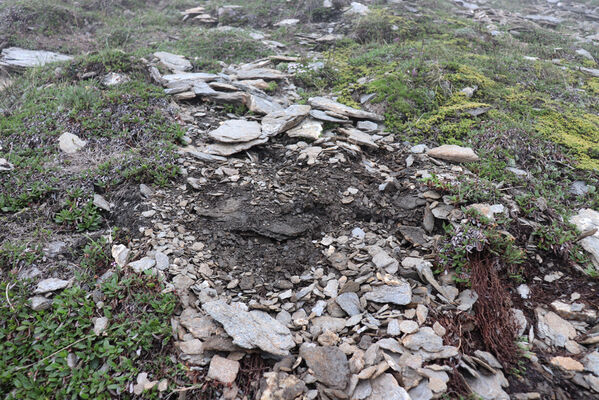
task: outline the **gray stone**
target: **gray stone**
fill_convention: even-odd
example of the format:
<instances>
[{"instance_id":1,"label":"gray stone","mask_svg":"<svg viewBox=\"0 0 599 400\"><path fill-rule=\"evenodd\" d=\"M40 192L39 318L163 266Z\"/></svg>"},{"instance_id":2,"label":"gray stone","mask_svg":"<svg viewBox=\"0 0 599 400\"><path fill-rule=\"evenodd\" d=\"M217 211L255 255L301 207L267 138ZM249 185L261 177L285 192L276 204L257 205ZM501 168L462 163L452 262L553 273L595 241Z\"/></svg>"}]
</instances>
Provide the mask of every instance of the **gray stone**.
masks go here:
<instances>
[{"instance_id":1,"label":"gray stone","mask_svg":"<svg viewBox=\"0 0 599 400\"><path fill-rule=\"evenodd\" d=\"M473 377L468 374L464 375L465 379L471 390L483 400L509 400L510 398L508 394L502 388L508 386L508 382L501 371L497 371L497 373L493 375L485 375L481 373L477 377Z\"/></svg>"},{"instance_id":2,"label":"gray stone","mask_svg":"<svg viewBox=\"0 0 599 400\"><path fill-rule=\"evenodd\" d=\"M549 312L541 308L536 308L535 311L538 321L537 326L537 332L540 338L549 340L548 341L552 344L559 347L565 347L567 342L577 336L576 329L567 321L563 319L558 315L550 311Z\"/></svg>"},{"instance_id":3,"label":"gray stone","mask_svg":"<svg viewBox=\"0 0 599 400\"><path fill-rule=\"evenodd\" d=\"M250 94L247 100L245 103L249 110L255 113L264 115L283 110L283 106L276 102L272 99L261 96Z\"/></svg>"},{"instance_id":4,"label":"gray stone","mask_svg":"<svg viewBox=\"0 0 599 400\"><path fill-rule=\"evenodd\" d=\"M111 253L115 262L119 267L123 267L127 264L128 258L130 251L125 245L120 244L118 245L114 245L112 246Z\"/></svg>"},{"instance_id":5,"label":"gray stone","mask_svg":"<svg viewBox=\"0 0 599 400\"><path fill-rule=\"evenodd\" d=\"M44 248L43 251L45 256L49 258L54 258L65 252L67 247L67 243L62 241L56 241L48 243Z\"/></svg>"},{"instance_id":6,"label":"gray stone","mask_svg":"<svg viewBox=\"0 0 599 400\"><path fill-rule=\"evenodd\" d=\"M220 127L208 133L211 138L219 142L228 143L242 143L251 141L259 138L262 132L260 124L254 121L240 120L227 120Z\"/></svg>"},{"instance_id":7,"label":"gray stone","mask_svg":"<svg viewBox=\"0 0 599 400\"><path fill-rule=\"evenodd\" d=\"M437 158L449 161L458 162L474 162L479 160L479 158L472 149L455 145L444 145L428 150L427 153L430 157Z\"/></svg>"},{"instance_id":8,"label":"gray stone","mask_svg":"<svg viewBox=\"0 0 599 400\"><path fill-rule=\"evenodd\" d=\"M28 299L32 310L37 311L45 310L51 307L52 303L52 300L47 298L43 296L34 296Z\"/></svg>"},{"instance_id":9,"label":"gray stone","mask_svg":"<svg viewBox=\"0 0 599 400\"><path fill-rule=\"evenodd\" d=\"M591 209L581 209L576 215L570 218L570 222L576 226L581 232L591 232L595 230L593 234L582 239L580 243L585 250L590 254L593 263L596 269L599 269L599 212Z\"/></svg>"},{"instance_id":10,"label":"gray stone","mask_svg":"<svg viewBox=\"0 0 599 400\"><path fill-rule=\"evenodd\" d=\"M243 143L228 144L222 143L216 143L208 145L203 148L203 152L211 155L222 156L229 156L251 148L255 146L263 144L268 141L268 137L264 137Z\"/></svg>"},{"instance_id":11,"label":"gray stone","mask_svg":"<svg viewBox=\"0 0 599 400\"><path fill-rule=\"evenodd\" d=\"M341 133L347 136L347 140L352 143L359 145L367 146L373 148L377 148L379 147L374 141L373 137L367 133L354 128L341 128L341 127L337 129Z\"/></svg>"},{"instance_id":12,"label":"gray stone","mask_svg":"<svg viewBox=\"0 0 599 400\"><path fill-rule=\"evenodd\" d=\"M363 119L377 121L382 121L385 119L381 116L376 114L361 110L356 109L334 101L330 99L322 97L314 97L308 99L308 102L313 108L327 111L331 111L338 114L352 118L359 119Z\"/></svg>"},{"instance_id":13,"label":"gray stone","mask_svg":"<svg viewBox=\"0 0 599 400\"><path fill-rule=\"evenodd\" d=\"M196 311L190 308L184 310L179 319L182 326L184 326L195 338L205 340L217 334L223 328L219 328L217 324L208 316L201 315Z\"/></svg>"},{"instance_id":14,"label":"gray stone","mask_svg":"<svg viewBox=\"0 0 599 400\"><path fill-rule=\"evenodd\" d=\"M169 259L167 255L159 251L157 251L155 255L156 267L159 270L163 271L167 269L170 265Z\"/></svg>"},{"instance_id":15,"label":"gray stone","mask_svg":"<svg viewBox=\"0 0 599 400\"><path fill-rule=\"evenodd\" d=\"M369 380L363 380L358 383L351 397L352 400L363 400L367 398L371 395L372 391L372 388Z\"/></svg>"},{"instance_id":16,"label":"gray stone","mask_svg":"<svg viewBox=\"0 0 599 400\"><path fill-rule=\"evenodd\" d=\"M295 376L281 371L277 372L264 372L264 380L265 386L261 398L263 400L293 400L299 398L309 398L300 396L307 391L306 384Z\"/></svg>"},{"instance_id":17,"label":"gray stone","mask_svg":"<svg viewBox=\"0 0 599 400\"><path fill-rule=\"evenodd\" d=\"M100 335L107 329L108 325L108 318L104 317L100 317L95 320L93 330L95 334L99 336Z\"/></svg>"},{"instance_id":18,"label":"gray stone","mask_svg":"<svg viewBox=\"0 0 599 400\"><path fill-rule=\"evenodd\" d=\"M179 274L174 277L172 281L173 285L179 294L183 294L193 285L195 281L191 278L186 275L182 274Z\"/></svg>"},{"instance_id":19,"label":"gray stone","mask_svg":"<svg viewBox=\"0 0 599 400\"><path fill-rule=\"evenodd\" d=\"M338 305L350 316L357 315L361 313L360 306L360 302L359 298L357 294L353 292L346 292L339 295L335 300Z\"/></svg>"},{"instance_id":20,"label":"gray stone","mask_svg":"<svg viewBox=\"0 0 599 400\"><path fill-rule=\"evenodd\" d=\"M319 138L323 130L322 123L313 119L306 119L297 126L286 132L289 137L295 137L308 139L315 140Z\"/></svg>"},{"instance_id":21,"label":"gray stone","mask_svg":"<svg viewBox=\"0 0 599 400\"><path fill-rule=\"evenodd\" d=\"M268 114L262 120L262 128L263 136L269 137L277 135L297 126L310 112L310 107L305 105L292 105L286 109Z\"/></svg>"},{"instance_id":22,"label":"gray stone","mask_svg":"<svg viewBox=\"0 0 599 400\"><path fill-rule=\"evenodd\" d=\"M191 86L194 82L201 81L207 82L212 81L219 79L219 76L215 74L205 73L200 72L196 73L182 72L184 73L180 73L164 75L161 77L167 84L171 84L176 82L180 83L185 81L189 82Z\"/></svg>"},{"instance_id":23,"label":"gray stone","mask_svg":"<svg viewBox=\"0 0 599 400\"><path fill-rule=\"evenodd\" d=\"M14 169L14 165L4 158L0 158L0 172L5 171L10 171ZM0 91L2 88L0 84L0 86Z\"/></svg>"},{"instance_id":24,"label":"gray stone","mask_svg":"<svg viewBox=\"0 0 599 400\"><path fill-rule=\"evenodd\" d=\"M381 251L376 252L373 257L372 261L378 269L384 270L390 274L394 274L399 268L399 262L388 254L388 253L379 248L377 248Z\"/></svg>"},{"instance_id":25,"label":"gray stone","mask_svg":"<svg viewBox=\"0 0 599 400\"><path fill-rule=\"evenodd\" d=\"M38 283L36 288L34 291L35 294L42 294L59 290L63 289L70 285L71 281L69 280L64 280L56 278L49 278L43 280Z\"/></svg>"},{"instance_id":26,"label":"gray stone","mask_svg":"<svg viewBox=\"0 0 599 400\"><path fill-rule=\"evenodd\" d=\"M599 353L597 350L593 352L586 355L582 360L585 370L591 372L595 375L599 377Z\"/></svg>"},{"instance_id":27,"label":"gray stone","mask_svg":"<svg viewBox=\"0 0 599 400\"><path fill-rule=\"evenodd\" d=\"M265 312L256 310L248 312L245 306L239 303L227 304L222 300L218 300L205 303L202 305L202 309L218 322L222 324L225 330L233 339L233 343L241 347L248 349L259 348L266 352L280 356L287 356L290 349L294 347L295 343L289 329L277 321Z\"/></svg>"},{"instance_id":28,"label":"gray stone","mask_svg":"<svg viewBox=\"0 0 599 400\"><path fill-rule=\"evenodd\" d=\"M347 385L350 376L349 365L346 355L339 348L331 346L319 346L304 343L300 348L299 354L305 361L308 366L314 373L316 379L329 387L337 389L344 389Z\"/></svg>"},{"instance_id":29,"label":"gray stone","mask_svg":"<svg viewBox=\"0 0 599 400\"><path fill-rule=\"evenodd\" d=\"M418 323L412 320L404 320L399 323L399 327L400 331L404 333L411 334L416 332L420 329Z\"/></svg>"},{"instance_id":30,"label":"gray stone","mask_svg":"<svg viewBox=\"0 0 599 400\"><path fill-rule=\"evenodd\" d=\"M214 355L210 363L210 366L208 371L207 376L210 379L216 380L224 384L232 384L235 380L239 371L240 365L238 361L232 360L216 355Z\"/></svg>"},{"instance_id":31,"label":"gray stone","mask_svg":"<svg viewBox=\"0 0 599 400\"><path fill-rule=\"evenodd\" d=\"M102 196L98 194L94 194L93 199L93 205L97 207L106 211L110 211L111 210L111 206L109 202Z\"/></svg>"},{"instance_id":32,"label":"gray stone","mask_svg":"<svg viewBox=\"0 0 599 400\"><path fill-rule=\"evenodd\" d=\"M387 334L391 336L397 336L401 334L400 323L397 319L393 319L389 321L387 328Z\"/></svg>"},{"instance_id":33,"label":"gray stone","mask_svg":"<svg viewBox=\"0 0 599 400\"><path fill-rule=\"evenodd\" d=\"M128 265L133 271L137 273L141 273L155 266L156 262L154 258L148 257L143 257L142 259L129 263Z\"/></svg>"},{"instance_id":34,"label":"gray stone","mask_svg":"<svg viewBox=\"0 0 599 400\"><path fill-rule=\"evenodd\" d=\"M130 81L130 79L127 75L119 73L113 72L111 72L107 74L102 78L101 83L106 86L116 86Z\"/></svg>"},{"instance_id":35,"label":"gray stone","mask_svg":"<svg viewBox=\"0 0 599 400\"><path fill-rule=\"evenodd\" d=\"M358 15L363 16L367 15L370 11L368 7L368 6L358 2L351 2L350 6L349 7L345 12L348 14L353 15Z\"/></svg>"},{"instance_id":36,"label":"gray stone","mask_svg":"<svg viewBox=\"0 0 599 400\"><path fill-rule=\"evenodd\" d=\"M414 351L422 349L428 352L440 352L443 348L443 342L442 338L437 335L432 328L428 327L422 327L417 333L409 335L403 339L403 345L409 349Z\"/></svg>"},{"instance_id":37,"label":"gray stone","mask_svg":"<svg viewBox=\"0 0 599 400\"><path fill-rule=\"evenodd\" d=\"M77 136L68 132L64 132L59 138L59 147L64 153L71 154L75 153L84 147L88 143Z\"/></svg>"},{"instance_id":38,"label":"gray stone","mask_svg":"<svg viewBox=\"0 0 599 400\"><path fill-rule=\"evenodd\" d=\"M157 57L162 65L174 72L183 72L188 71L192 69L192 64L183 56L170 53L166 52L155 52L153 56Z\"/></svg>"},{"instance_id":39,"label":"gray stone","mask_svg":"<svg viewBox=\"0 0 599 400\"><path fill-rule=\"evenodd\" d=\"M273 80L278 80L286 78L288 75L275 69L267 68L256 68L254 69L244 70L240 70L236 71L237 79L240 80L252 80L256 79Z\"/></svg>"},{"instance_id":40,"label":"gray stone","mask_svg":"<svg viewBox=\"0 0 599 400\"><path fill-rule=\"evenodd\" d=\"M314 118L322 121L338 123L344 123L348 122L348 117L343 118L337 117L332 116L321 110L317 110L313 109L310 112L310 116Z\"/></svg>"},{"instance_id":41,"label":"gray stone","mask_svg":"<svg viewBox=\"0 0 599 400\"><path fill-rule=\"evenodd\" d=\"M416 387L409 390L409 394L412 400L429 400L433 399L433 393L428 384L427 380L422 380Z\"/></svg>"},{"instance_id":42,"label":"gray stone","mask_svg":"<svg viewBox=\"0 0 599 400\"><path fill-rule=\"evenodd\" d=\"M42 66L48 63L69 61L73 59L73 57L57 53L47 51L23 49L16 47L10 47L2 50L0 57L0 66L4 66L15 69L22 68L28 68Z\"/></svg>"},{"instance_id":43,"label":"gray stone","mask_svg":"<svg viewBox=\"0 0 599 400\"><path fill-rule=\"evenodd\" d=\"M392 374L384 373L371 381L372 393L367 399L370 400L411 400L409 395L398 383Z\"/></svg>"},{"instance_id":44,"label":"gray stone","mask_svg":"<svg viewBox=\"0 0 599 400\"><path fill-rule=\"evenodd\" d=\"M357 129L358 129L365 132L375 132L379 130L378 124L374 122L370 121L358 121L357 125Z\"/></svg>"},{"instance_id":45,"label":"gray stone","mask_svg":"<svg viewBox=\"0 0 599 400\"><path fill-rule=\"evenodd\" d=\"M367 293L364 295L365 299L371 301L379 303L391 303L401 305L405 305L410 303L412 294L410 285L404 281L400 281L399 285L390 286L392 285L386 285L374 287L372 291Z\"/></svg>"},{"instance_id":46,"label":"gray stone","mask_svg":"<svg viewBox=\"0 0 599 400\"><path fill-rule=\"evenodd\" d=\"M569 191L572 194L578 196L582 196L586 195L589 191L590 187L583 181L576 181L571 184Z\"/></svg>"},{"instance_id":47,"label":"gray stone","mask_svg":"<svg viewBox=\"0 0 599 400\"><path fill-rule=\"evenodd\" d=\"M329 330L333 332L337 333L344 329L346 325L346 320L343 318L339 318L328 316L320 316L322 317L317 317L312 320L312 324L313 328L314 328L320 332L324 332L325 330Z\"/></svg>"}]
</instances>

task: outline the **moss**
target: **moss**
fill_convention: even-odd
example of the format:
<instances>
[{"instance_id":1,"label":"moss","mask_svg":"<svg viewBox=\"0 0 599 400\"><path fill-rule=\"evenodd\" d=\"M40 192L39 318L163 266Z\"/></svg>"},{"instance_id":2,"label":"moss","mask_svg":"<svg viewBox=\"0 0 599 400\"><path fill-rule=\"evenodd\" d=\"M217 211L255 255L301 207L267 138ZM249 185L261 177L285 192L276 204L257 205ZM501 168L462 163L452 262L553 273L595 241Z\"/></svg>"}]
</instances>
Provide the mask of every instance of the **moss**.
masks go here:
<instances>
[{"instance_id":1,"label":"moss","mask_svg":"<svg viewBox=\"0 0 599 400\"><path fill-rule=\"evenodd\" d=\"M536 128L538 132L558 143L567 147L575 155L579 162L579 167L583 169L599 169L599 159L595 157L596 153L595 151L599 146L599 116L589 113L570 111L564 113L560 113L556 111L550 111L539 117L536 124Z\"/></svg>"},{"instance_id":2,"label":"moss","mask_svg":"<svg viewBox=\"0 0 599 400\"><path fill-rule=\"evenodd\" d=\"M483 73L479 71L475 68L471 66L467 66L462 64L451 64L447 67L455 70L455 73L447 75L448 80L453 83L459 83L465 85L471 86L475 85L479 87L479 89L485 89L490 88L495 86L496 84L493 80L486 77Z\"/></svg>"},{"instance_id":3,"label":"moss","mask_svg":"<svg viewBox=\"0 0 599 400\"><path fill-rule=\"evenodd\" d=\"M587 81L585 86L588 91L595 95L599 95L599 78L592 78Z\"/></svg>"}]
</instances>

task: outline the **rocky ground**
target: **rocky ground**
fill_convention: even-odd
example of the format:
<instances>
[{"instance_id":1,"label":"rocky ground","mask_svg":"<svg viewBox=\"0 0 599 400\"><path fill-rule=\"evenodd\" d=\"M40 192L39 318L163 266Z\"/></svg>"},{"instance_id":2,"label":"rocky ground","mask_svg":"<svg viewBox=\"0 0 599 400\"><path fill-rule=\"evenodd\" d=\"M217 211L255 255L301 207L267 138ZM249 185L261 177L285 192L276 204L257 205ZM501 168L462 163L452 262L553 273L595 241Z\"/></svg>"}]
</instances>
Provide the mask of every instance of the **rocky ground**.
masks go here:
<instances>
[{"instance_id":1,"label":"rocky ground","mask_svg":"<svg viewBox=\"0 0 599 400\"><path fill-rule=\"evenodd\" d=\"M551 101L570 103L597 119L597 102L599 3L538 1L522 5L483 0L424 4L402 1L351 3L328 1L298 5L273 3L269 21L251 5L173 3L180 26L194 26L209 34L247 29L247 42L265 49L234 59L202 59L159 47L138 57L124 54L82 59L55 52L24 50L16 39L7 37L0 60L7 99L0 128L0 163L3 249L0 258L4 291L0 388L8 398L57 398L340 399L599 399L599 339L597 283L599 264L599 203L596 197L598 135L592 118L569 143L558 137L516 136L530 115L503 131L490 95L496 87L464 67L465 80L451 81L451 97L462 102L438 120L438 131L419 126L431 116L425 112L399 128L391 99L402 88L372 90L376 72L351 69L352 85L326 84L328 74L344 72L335 52L345 40L403 31L404 26L367 19L379 13L394 15L412 29L426 17L447 25L456 21L489 40L539 35L522 62L530 63L531 82L518 82L518 91L543 90L555 69L570 86L567 93L551 93ZM66 116L61 107L36 120L43 93L73 79L104 93L103 103L77 93ZM477 139L456 136L443 128L461 129L460 119L468 130L481 129ZM542 41L559 31L571 54ZM36 96L31 102L22 91L22 77L45 73L26 88ZM35 147L51 146L38 164L26 164ZM387 37L378 37L365 51L388 51ZM45 379L65 386L50 395L40 386ZM519 149L509 163L495 161L514 146ZM511 90L508 107L529 101ZM147 37L176 40L173 32L153 32ZM428 67L417 63L405 76L414 78ZM30 185L30 177L52 181L52 187ZM147 6L160 15L169 5ZM87 37L102 37L100 24ZM502 83L508 80L499 72L491 78ZM546 106L536 93L535 109ZM489 135L496 123L500 136ZM71 388L74 382L92 389Z\"/></svg>"}]
</instances>

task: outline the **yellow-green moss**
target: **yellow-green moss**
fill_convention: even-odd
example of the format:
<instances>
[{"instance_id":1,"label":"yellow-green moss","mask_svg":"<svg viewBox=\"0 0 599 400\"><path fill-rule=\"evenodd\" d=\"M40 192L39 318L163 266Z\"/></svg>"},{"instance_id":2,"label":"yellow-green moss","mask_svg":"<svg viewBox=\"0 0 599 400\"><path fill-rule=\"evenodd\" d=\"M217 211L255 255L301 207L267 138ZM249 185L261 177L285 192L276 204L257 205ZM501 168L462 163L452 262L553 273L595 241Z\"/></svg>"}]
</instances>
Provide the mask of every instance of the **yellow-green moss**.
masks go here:
<instances>
[{"instance_id":1,"label":"yellow-green moss","mask_svg":"<svg viewBox=\"0 0 599 400\"><path fill-rule=\"evenodd\" d=\"M482 73L473 67L460 64L457 68L456 72L447 76L450 82L458 83L467 84L471 86L476 85L481 89L489 88L495 86L496 84L493 80L488 78Z\"/></svg>"},{"instance_id":2,"label":"yellow-green moss","mask_svg":"<svg viewBox=\"0 0 599 400\"><path fill-rule=\"evenodd\" d=\"M599 159L596 155L599 148L599 116L587 113L575 113L573 112L561 113L553 111L538 118L536 126L537 131L556 142L565 146L573 152L579 162L578 167L582 169L599 170Z\"/></svg>"},{"instance_id":3,"label":"yellow-green moss","mask_svg":"<svg viewBox=\"0 0 599 400\"><path fill-rule=\"evenodd\" d=\"M590 78L586 83L586 89L591 93L597 95L599 95L599 78Z\"/></svg>"}]
</instances>

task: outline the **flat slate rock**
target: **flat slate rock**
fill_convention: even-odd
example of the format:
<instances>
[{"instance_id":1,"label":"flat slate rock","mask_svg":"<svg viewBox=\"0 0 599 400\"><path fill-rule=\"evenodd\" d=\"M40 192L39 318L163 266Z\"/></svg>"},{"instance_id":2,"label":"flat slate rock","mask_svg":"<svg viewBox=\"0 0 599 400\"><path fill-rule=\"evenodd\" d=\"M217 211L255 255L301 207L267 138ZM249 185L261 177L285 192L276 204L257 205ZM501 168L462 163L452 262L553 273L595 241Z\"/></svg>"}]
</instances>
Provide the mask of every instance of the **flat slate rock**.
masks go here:
<instances>
[{"instance_id":1,"label":"flat slate rock","mask_svg":"<svg viewBox=\"0 0 599 400\"><path fill-rule=\"evenodd\" d=\"M202 304L202 309L223 326L225 330L233 339L233 343L243 348L250 349L259 348L264 351L277 356L285 356L289 355L289 350L295 346L295 342L289 329L266 313L258 310L247 311L244 305L237 303L229 305L223 300L218 300Z\"/></svg>"},{"instance_id":2,"label":"flat slate rock","mask_svg":"<svg viewBox=\"0 0 599 400\"><path fill-rule=\"evenodd\" d=\"M393 286L389 285L386 285L374 287L372 291L367 293L364 295L365 299L371 301L379 303L389 303L401 305L409 304L411 301L412 294L410 285L406 282L402 282L398 285Z\"/></svg>"},{"instance_id":3,"label":"flat slate rock","mask_svg":"<svg viewBox=\"0 0 599 400\"><path fill-rule=\"evenodd\" d=\"M262 121L262 129L263 135L268 137L275 136L297 126L310 112L310 106L302 105L291 105L291 106L283 110L271 113L265 116Z\"/></svg>"},{"instance_id":4,"label":"flat slate rock","mask_svg":"<svg viewBox=\"0 0 599 400\"><path fill-rule=\"evenodd\" d=\"M308 366L313 372L317 380L329 387L337 389L345 389L349 380L350 372L347 357L339 348L332 346L318 346L305 343L300 348L299 354L305 361Z\"/></svg>"},{"instance_id":5,"label":"flat slate rock","mask_svg":"<svg viewBox=\"0 0 599 400\"><path fill-rule=\"evenodd\" d=\"M254 68L256 69L242 70L236 71L237 79L240 80L251 80L255 79L274 80L278 80L286 78L288 75L275 69L267 68Z\"/></svg>"},{"instance_id":6,"label":"flat slate rock","mask_svg":"<svg viewBox=\"0 0 599 400\"><path fill-rule=\"evenodd\" d=\"M314 118L322 121L338 123L344 123L348 122L348 118L347 117L343 118L335 117L328 114L325 111L313 109L310 111L310 115Z\"/></svg>"},{"instance_id":7,"label":"flat slate rock","mask_svg":"<svg viewBox=\"0 0 599 400\"><path fill-rule=\"evenodd\" d=\"M15 68L28 68L42 66L48 63L73 60L73 57L67 55L41 50L31 50L13 47L3 49L0 58L0 65Z\"/></svg>"},{"instance_id":8,"label":"flat slate rock","mask_svg":"<svg viewBox=\"0 0 599 400\"><path fill-rule=\"evenodd\" d=\"M260 124L256 121L238 120L227 120L220 127L208 133L208 135L216 141L226 143L245 143L259 138L262 132Z\"/></svg>"},{"instance_id":9,"label":"flat slate rock","mask_svg":"<svg viewBox=\"0 0 599 400\"><path fill-rule=\"evenodd\" d=\"M192 64L183 56L170 53L166 52L155 52L153 56L157 57L164 66L174 72L181 72L188 71L192 69Z\"/></svg>"},{"instance_id":10,"label":"flat slate rock","mask_svg":"<svg viewBox=\"0 0 599 400\"><path fill-rule=\"evenodd\" d=\"M363 119L377 121L383 121L385 118L377 114L353 108L324 97L314 97L308 99L308 102L313 108L327 111L331 111L341 115L356 119Z\"/></svg>"},{"instance_id":11,"label":"flat slate rock","mask_svg":"<svg viewBox=\"0 0 599 400\"><path fill-rule=\"evenodd\" d=\"M289 137L296 137L308 139L315 140L319 138L323 130L322 123L313 119L306 119L297 126L286 132Z\"/></svg>"},{"instance_id":12,"label":"flat slate rock","mask_svg":"<svg viewBox=\"0 0 599 400\"><path fill-rule=\"evenodd\" d=\"M341 128L341 127L337 129L341 133L347 136L347 140L351 143L367 146L373 148L377 148L379 147L374 141L371 135L367 133L354 128Z\"/></svg>"},{"instance_id":13,"label":"flat slate rock","mask_svg":"<svg viewBox=\"0 0 599 400\"><path fill-rule=\"evenodd\" d=\"M411 400L410 396L405 389L400 386L395 378L390 373L383 373L375 379L371 381L371 395L367 398L370 400Z\"/></svg>"},{"instance_id":14,"label":"flat slate rock","mask_svg":"<svg viewBox=\"0 0 599 400\"><path fill-rule=\"evenodd\" d=\"M471 148L463 147L455 145L444 145L431 149L427 151L427 155L431 157L455 162L474 162L479 160L479 158Z\"/></svg>"},{"instance_id":15,"label":"flat slate rock","mask_svg":"<svg viewBox=\"0 0 599 400\"><path fill-rule=\"evenodd\" d=\"M599 212L591 209L581 209L576 215L570 218L570 222L575 225L583 233L587 232L590 233L594 231L592 235L586 237L580 240L582 246L591 256L591 260L594 264L595 268L599 270Z\"/></svg>"},{"instance_id":16,"label":"flat slate rock","mask_svg":"<svg viewBox=\"0 0 599 400\"><path fill-rule=\"evenodd\" d=\"M205 146L202 150L202 152L212 155L219 156L229 156L251 148L258 145L266 143L268 141L268 137L264 137L242 143L233 143L229 144L223 143L216 143Z\"/></svg>"},{"instance_id":17,"label":"flat slate rock","mask_svg":"<svg viewBox=\"0 0 599 400\"><path fill-rule=\"evenodd\" d=\"M198 72L199 73L195 73L184 72L182 73L170 74L164 75L161 77L165 82L170 83L180 81L203 81L207 82L212 81L219 79L219 76L215 74Z\"/></svg>"}]
</instances>

